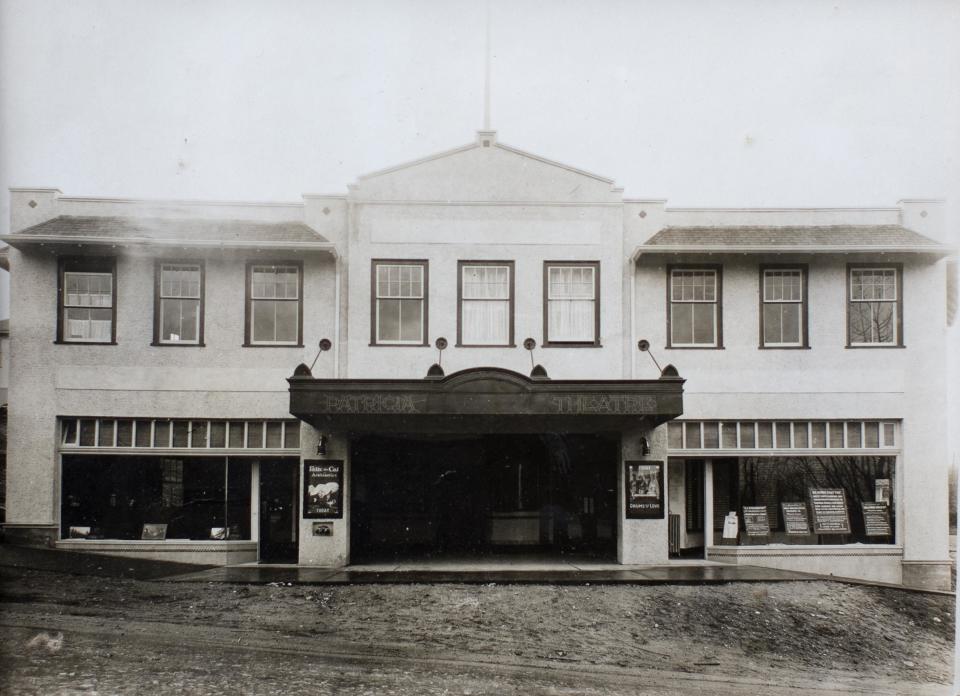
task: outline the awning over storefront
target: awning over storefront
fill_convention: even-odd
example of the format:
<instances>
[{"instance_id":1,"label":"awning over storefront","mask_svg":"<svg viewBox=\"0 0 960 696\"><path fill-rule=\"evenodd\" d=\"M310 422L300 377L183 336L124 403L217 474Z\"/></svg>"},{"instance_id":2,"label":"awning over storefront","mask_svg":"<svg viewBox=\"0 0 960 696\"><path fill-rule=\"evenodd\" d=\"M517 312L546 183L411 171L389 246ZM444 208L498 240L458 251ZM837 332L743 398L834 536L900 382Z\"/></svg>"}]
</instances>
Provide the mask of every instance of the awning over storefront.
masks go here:
<instances>
[{"instance_id":1,"label":"awning over storefront","mask_svg":"<svg viewBox=\"0 0 960 696\"><path fill-rule=\"evenodd\" d=\"M12 234L3 235L0 239L20 250L33 245L102 246L120 247L143 246L187 248L252 249L320 250L335 254L335 245L304 223L295 221L273 221L222 219L155 217L85 216L62 215Z\"/></svg>"},{"instance_id":2,"label":"awning over storefront","mask_svg":"<svg viewBox=\"0 0 960 696\"><path fill-rule=\"evenodd\" d=\"M955 249L900 225L856 225L796 226L671 226L663 228L644 243L636 247L633 256L634 260L642 255L719 253L742 254L848 254L852 253L923 254L940 258L956 253Z\"/></svg>"},{"instance_id":3,"label":"awning over storefront","mask_svg":"<svg viewBox=\"0 0 960 696\"><path fill-rule=\"evenodd\" d=\"M658 380L556 380L531 378L503 368L482 367L465 370L447 376L418 379L314 379L306 366L301 365L289 381L291 414L321 430L339 432L448 433L601 432L654 426L682 415L683 379L669 366Z\"/></svg>"}]
</instances>

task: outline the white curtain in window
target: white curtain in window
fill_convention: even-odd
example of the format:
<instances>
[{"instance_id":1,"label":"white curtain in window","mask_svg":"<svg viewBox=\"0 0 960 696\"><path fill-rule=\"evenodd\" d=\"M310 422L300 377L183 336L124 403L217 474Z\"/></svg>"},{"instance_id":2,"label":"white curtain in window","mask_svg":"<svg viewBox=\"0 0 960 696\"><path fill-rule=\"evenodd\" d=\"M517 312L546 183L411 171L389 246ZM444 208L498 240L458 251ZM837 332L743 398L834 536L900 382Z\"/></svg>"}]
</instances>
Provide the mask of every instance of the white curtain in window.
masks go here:
<instances>
[{"instance_id":1,"label":"white curtain in window","mask_svg":"<svg viewBox=\"0 0 960 696\"><path fill-rule=\"evenodd\" d=\"M594 267L554 267L549 269L548 306L548 339L553 342L587 342L595 340L595 295Z\"/></svg>"},{"instance_id":2,"label":"white curtain in window","mask_svg":"<svg viewBox=\"0 0 960 696\"><path fill-rule=\"evenodd\" d=\"M509 291L509 266L464 266L462 270L462 295L461 338L463 343L469 345L507 345L509 341L510 306Z\"/></svg>"}]
</instances>

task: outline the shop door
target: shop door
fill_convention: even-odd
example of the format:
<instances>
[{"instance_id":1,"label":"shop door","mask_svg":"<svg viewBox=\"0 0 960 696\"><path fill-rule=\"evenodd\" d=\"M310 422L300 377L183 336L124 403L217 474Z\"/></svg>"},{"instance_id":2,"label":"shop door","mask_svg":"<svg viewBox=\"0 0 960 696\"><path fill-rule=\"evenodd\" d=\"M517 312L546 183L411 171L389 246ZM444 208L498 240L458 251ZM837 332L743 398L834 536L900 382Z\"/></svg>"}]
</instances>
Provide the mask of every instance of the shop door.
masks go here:
<instances>
[{"instance_id":1,"label":"shop door","mask_svg":"<svg viewBox=\"0 0 960 696\"><path fill-rule=\"evenodd\" d=\"M297 563L298 559L298 460L283 459L265 460L260 463L260 524L259 559L261 563Z\"/></svg>"}]
</instances>

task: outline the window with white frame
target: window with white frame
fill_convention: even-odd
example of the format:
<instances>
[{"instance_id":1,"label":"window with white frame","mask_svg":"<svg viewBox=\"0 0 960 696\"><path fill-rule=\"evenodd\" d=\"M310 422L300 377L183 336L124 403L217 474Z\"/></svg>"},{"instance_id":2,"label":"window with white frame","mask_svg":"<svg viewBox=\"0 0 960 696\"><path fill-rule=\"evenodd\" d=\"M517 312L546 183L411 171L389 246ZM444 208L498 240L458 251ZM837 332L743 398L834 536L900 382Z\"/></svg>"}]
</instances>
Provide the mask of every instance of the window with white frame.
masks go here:
<instances>
[{"instance_id":1,"label":"window with white frame","mask_svg":"<svg viewBox=\"0 0 960 696\"><path fill-rule=\"evenodd\" d=\"M248 318L248 345L299 345L301 337L301 307L302 269L300 264L250 264L248 268L249 287Z\"/></svg>"},{"instance_id":2,"label":"window with white frame","mask_svg":"<svg viewBox=\"0 0 960 696\"><path fill-rule=\"evenodd\" d=\"M470 346L507 346L513 343L513 295L512 262L494 263L482 263L460 262L460 325L459 344Z\"/></svg>"},{"instance_id":3,"label":"window with white frame","mask_svg":"<svg viewBox=\"0 0 960 696\"><path fill-rule=\"evenodd\" d=\"M761 318L761 346L766 347L801 347L805 345L806 335L805 320L806 316L805 297L805 273L803 268L781 269L762 269Z\"/></svg>"},{"instance_id":4,"label":"window with white frame","mask_svg":"<svg viewBox=\"0 0 960 696\"><path fill-rule=\"evenodd\" d=\"M91 258L61 259L60 296L60 342L83 343L111 343L114 339L115 305L115 262L113 258Z\"/></svg>"},{"instance_id":5,"label":"window with white frame","mask_svg":"<svg viewBox=\"0 0 960 696\"><path fill-rule=\"evenodd\" d=\"M546 279L544 344L566 344L599 345L599 264L595 262L545 262Z\"/></svg>"},{"instance_id":6,"label":"window with white frame","mask_svg":"<svg viewBox=\"0 0 960 696\"><path fill-rule=\"evenodd\" d=\"M202 344L202 305L203 269L200 264L172 263L160 263L158 271L159 275L157 287L158 295L157 342L163 344Z\"/></svg>"},{"instance_id":7,"label":"window with white frame","mask_svg":"<svg viewBox=\"0 0 960 696\"><path fill-rule=\"evenodd\" d=\"M668 347L717 347L721 346L720 331L720 282L718 268L682 268L669 270L669 320Z\"/></svg>"},{"instance_id":8,"label":"window with white frame","mask_svg":"<svg viewBox=\"0 0 960 696\"><path fill-rule=\"evenodd\" d=\"M373 270L374 276L373 328L372 343L383 345L425 345L428 339L426 334L427 294L426 262L388 261L375 261Z\"/></svg>"},{"instance_id":9,"label":"window with white frame","mask_svg":"<svg viewBox=\"0 0 960 696\"><path fill-rule=\"evenodd\" d=\"M848 344L852 346L892 346L901 344L900 327L902 308L900 298L900 272L898 267L849 267Z\"/></svg>"}]
</instances>

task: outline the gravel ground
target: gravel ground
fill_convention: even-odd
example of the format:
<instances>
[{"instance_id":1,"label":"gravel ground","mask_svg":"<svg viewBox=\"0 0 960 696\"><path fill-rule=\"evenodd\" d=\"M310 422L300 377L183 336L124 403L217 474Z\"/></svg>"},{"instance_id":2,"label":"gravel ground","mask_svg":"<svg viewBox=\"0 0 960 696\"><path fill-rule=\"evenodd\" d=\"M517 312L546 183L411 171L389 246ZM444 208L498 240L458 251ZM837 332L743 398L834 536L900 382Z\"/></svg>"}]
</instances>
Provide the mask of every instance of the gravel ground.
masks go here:
<instances>
[{"instance_id":1,"label":"gravel ground","mask_svg":"<svg viewBox=\"0 0 960 696\"><path fill-rule=\"evenodd\" d=\"M664 673L752 679L774 684L784 680L853 684L860 678L890 684L947 684L952 677L953 597L823 582L678 586L566 586L454 585L262 586L179 583L62 575L45 571L0 568L0 624L9 627L1 641L0 669L18 693L123 693L122 681L109 681L114 672L148 688L160 673L164 687L177 683L180 667L209 672L209 660L215 659L228 676L239 657L188 646L191 639L208 648L228 643L286 646L294 652L262 662L277 667L303 649L428 661L435 658L493 665L524 664L593 670L656 670ZM26 645L45 626L52 639L62 630L66 650ZM409 669L396 665L370 693L387 693L384 684L410 681ZM270 670L246 675L262 686L255 693L269 693ZM454 682L437 681L463 694L472 682L461 673ZM348 674L330 693L365 693L346 688L359 682ZM423 684L396 693L442 693ZM479 678L472 693L491 693L490 684ZM525 693L508 679L500 693ZM178 691L203 694L184 681ZM600 684L596 694L617 692ZM90 681L101 689L76 686ZM101 690L105 679L115 690ZM572 693L593 693L585 686Z\"/></svg>"}]
</instances>

